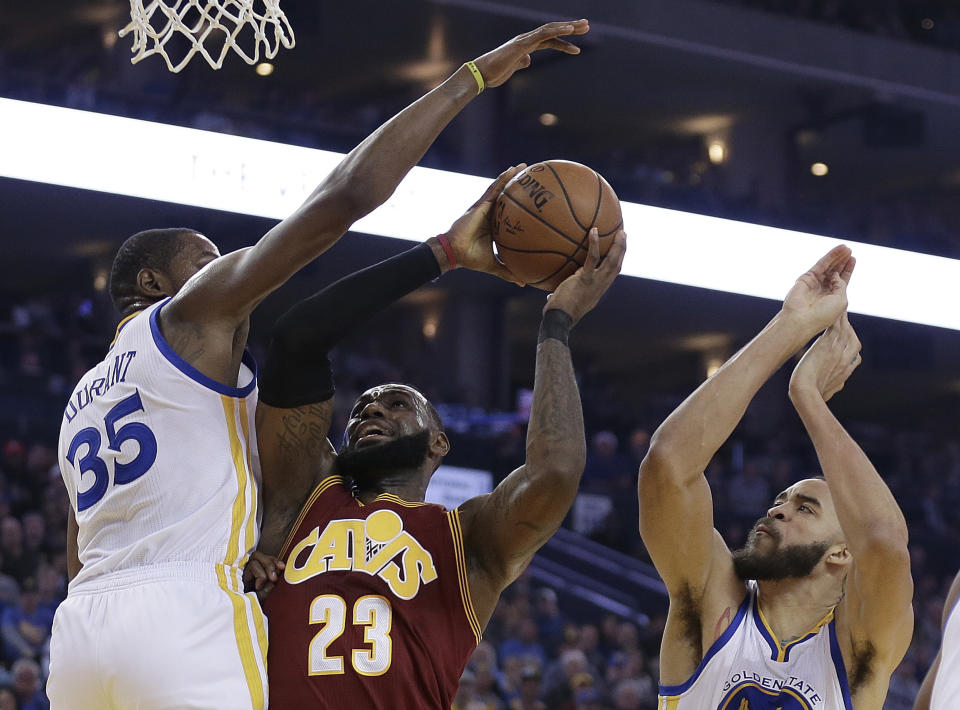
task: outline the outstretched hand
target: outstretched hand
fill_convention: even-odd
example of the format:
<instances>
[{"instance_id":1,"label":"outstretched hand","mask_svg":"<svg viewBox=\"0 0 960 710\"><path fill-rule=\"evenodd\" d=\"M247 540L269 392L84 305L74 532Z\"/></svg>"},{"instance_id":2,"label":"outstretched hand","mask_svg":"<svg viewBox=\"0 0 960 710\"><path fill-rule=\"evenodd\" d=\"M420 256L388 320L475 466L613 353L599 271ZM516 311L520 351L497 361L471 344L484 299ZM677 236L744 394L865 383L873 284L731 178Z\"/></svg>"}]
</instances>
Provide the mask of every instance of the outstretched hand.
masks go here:
<instances>
[{"instance_id":1,"label":"outstretched hand","mask_svg":"<svg viewBox=\"0 0 960 710\"><path fill-rule=\"evenodd\" d=\"M491 221L491 211L496 200L506 185L517 173L525 168L525 163L505 170L490 186L484 193L451 227L447 236L458 266L491 274L522 286L526 285L510 271L494 254Z\"/></svg>"},{"instance_id":2,"label":"outstretched hand","mask_svg":"<svg viewBox=\"0 0 960 710\"><path fill-rule=\"evenodd\" d=\"M531 60L530 54L541 49L553 49L569 54L577 54L581 51L577 46L559 38L563 36L586 34L589 30L589 22L584 19L574 21L552 22L526 33L513 38L504 44L476 59L474 63L481 74L487 87L497 87L506 82L516 71L530 66Z\"/></svg>"},{"instance_id":3,"label":"outstretched hand","mask_svg":"<svg viewBox=\"0 0 960 710\"><path fill-rule=\"evenodd\" d=\"M828 327L837 320L847 307L847 288L856 262L849 247L842 245L834 248L823 257L812 267L800 277L784 299L782 312L793 320L810 337Z\"/></svg>"},{"instance_id":4,"label":"outstretched hand","mask_svg":"<svg viewBox=\"0 0 960 710\"><path fill-rule=\"evenodd\" d=\"M861 344L844 311L839 318L820 336L808 350L794 370L790 382L790 394L795 397L805 392L817 391L825 402L844 387L845 382L862 361L860 354Z\"/></svg>"},{"instance_id":5,"label":"outstretched hand","mask_svg":"<svg viewBox=\"0 0 960 710\"><path fill-rule=\"evenodd\" d=\"M597 228L591 228L589 235L589 249L584 265L572 275L561 282L553 293L549 296L543 312L552 309L560 309L567 313L575 324L596 305L599 300L620 273L626 249L626 233L622 230L617 233L606 255L601 258L599 248L599 238Z\"/></svg>"}]
</instances>

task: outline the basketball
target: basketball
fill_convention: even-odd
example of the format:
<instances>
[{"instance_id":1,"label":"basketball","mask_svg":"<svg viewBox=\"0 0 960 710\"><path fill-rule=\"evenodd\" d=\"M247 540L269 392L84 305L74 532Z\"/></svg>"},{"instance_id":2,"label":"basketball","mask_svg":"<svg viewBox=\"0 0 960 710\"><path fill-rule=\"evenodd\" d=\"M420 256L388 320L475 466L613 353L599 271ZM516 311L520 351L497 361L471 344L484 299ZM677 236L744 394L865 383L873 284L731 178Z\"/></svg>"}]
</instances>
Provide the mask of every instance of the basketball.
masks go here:
<instances>
[{"instance_id":1,"label":"basketball","mask_svg":"<svg viewBox=\"0 0 960 710\"><path fill-rule=\"evenodd\" d=\"M590 229L597 226L601 255L605 255L623 224L618 198L609 183L593 169L575 162L560 160L549 160L529 166L519 173L508 183L495 203L493 215L493 236L499 257L514 274L531 286L551 291L584 263L589 248L588 237Z\"/></svg>"}]
</instances>

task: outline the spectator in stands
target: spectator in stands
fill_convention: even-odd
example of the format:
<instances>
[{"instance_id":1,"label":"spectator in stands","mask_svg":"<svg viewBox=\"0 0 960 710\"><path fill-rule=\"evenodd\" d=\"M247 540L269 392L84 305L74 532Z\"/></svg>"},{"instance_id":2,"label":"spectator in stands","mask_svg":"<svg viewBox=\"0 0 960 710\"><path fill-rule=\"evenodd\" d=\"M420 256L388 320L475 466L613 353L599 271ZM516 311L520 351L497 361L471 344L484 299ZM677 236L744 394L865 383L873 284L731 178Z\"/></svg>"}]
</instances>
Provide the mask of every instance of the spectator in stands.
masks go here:
<instances>
[{"instance_id":1,"label":"spectator in stands","mask_svg":"<svg viewBox=\"0 0 960 710\"><path fill-rule=\"evenodd\" d=\"M35 579L27 577L22 586L19 604L9 606L3 611L0 623L4 644L5 657L11 661L22 658L34 659L40 656L44 644L52 629L53 611L48 607L40 607L40 598Z\"/></svg>"},{"instance_id":2,"label":"spectator in stands","mask_svg":"<svg viewBox=\"0 0 960 710\"><path fill-rule=\"evenodd\" d=\"M34 660L22 658L13 663L11 671L13 678L13 688L20 710L49 710L50 706L42 688L40 674L40 667Z\"/></svg>"},{"instance_id":3,"label":"spectator in stands","mask_svg":"<svg viewBox=\"0 0 960 710\"><path fill-rule=\"evenodd\" d=\"M504 662L509 658L518 657L536 660L542 667L547 661L545 650L539 641L539 630L535 621L528 616L519 622L517 635L505 640L500 646L499 655Z\"/></svg>"},{"instance_id":4,"label":"spectator in stands","mask_svg":"<svg viewBox=\"0 0 960 710\"><path fill-rule=\"evenodd\" d=\"M585 468L583 476L584 487L593 489L610 491L619 489L632 488L636 474L628 458L618 453L619 442L617 436L613 432L604 430L598 432L592 437L590 449L587 455Z\"/></svg>"},{"instance_id":5,"label":"spectator in stands","mask_svg":"<svg viewBox=\"0 0 960 710\"><path fill-rule=\"evenodd\" d=\"M542 689L541 674L539 669L534 666L525 666L522 672L520 688L520 695L512 701L509 706L509 710L547 710L547 706L540 700Z\"/></svg>"},{"instance_id":6,"label":"spectator in stands","mask_svg":"<svg viewBox=\"0 0 960 710\"><path fill-rule=\"evenodd\" d=\"M36 565L36 561L26 554L23 542L23 531L21 521L9 514L0 523L0 550L3 556L3 565L2 572L11 576L18 581L23 581L34 573Z\"/></svg>"},{"instance_id":7,"label":"spectator in stands","mask_svg":"<svg viewBox=\"0 0 960 710\"><path fill-rule=\"evenodd\" d=\"M548 655L554 656L564 640L565 620L559 608L557 594L552 588L544 587L537 590L536 595L536 620L540 642Z\"/></svg>"},{"instance_id":8,"label":"spectator in stands","mask_svg":"<svg viewBox=\"0 0 960 710\"><path fill-rule=\"evenodd\" d=\"M12 687L8 682L0 687L0 710L19 710L19 703Z\"/></svg>"},{"instance_id":9,"label":"spectator in stands","mask_svg":"<svg viewBox=\"0 0 960 710\"><path fill-rule=\"evenodd\" d=\"M645 710L654 706L650 704L650 688L637 679L628 679L622 681L615 686L613 693L613 702L615 710Z\"/></svg>"},{"instance_id":10,"label":"spectator in stands","mask_svg":"<svg viewBox=\"0 0 960 710\"><path fill-rule=\"evenodd\" d=\"M25 557L38 561L48 558L45 548L46 536L46 525L42 514L36 511L29 511L22 516L23 548Z\"/></svg>"}]
</instances>

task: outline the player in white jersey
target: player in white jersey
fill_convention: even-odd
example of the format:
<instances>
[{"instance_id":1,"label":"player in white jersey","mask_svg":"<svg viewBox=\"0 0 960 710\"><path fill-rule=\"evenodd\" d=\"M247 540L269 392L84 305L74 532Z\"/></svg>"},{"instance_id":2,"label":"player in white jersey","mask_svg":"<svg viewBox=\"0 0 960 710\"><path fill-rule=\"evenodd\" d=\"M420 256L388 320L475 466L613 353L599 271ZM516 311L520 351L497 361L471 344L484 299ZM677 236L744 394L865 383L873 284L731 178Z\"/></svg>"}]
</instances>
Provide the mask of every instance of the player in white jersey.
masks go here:
<instances>
[{"instance_id":1,"label":"player in white jersey","mask_svg":"<svg viewBox=\"0 0 960 710\"><path fill-rule=\"evenodd\" d=\"M250 312L268 294L335 242L352 223L384 202L449 121L486 86L499 86L530 63L530 53L545 47L576 54L577 50L558 37L575 33L572 23L556 22L522 35L460 68L448 80L393 118L352 151L296 212L265 235L256 245L221 257L211 240L190 229L152 230L134 235L120 248L111 275L111 294L123 320L107 357L80 380L64 412L60 441L60 467L71 501L68 535L69 593L54 619L48 691L54 710L128 708L144 710L264 708L266 704L266 628L256 596L243 593L241 571L258 539L260 473L252 423L256 397L256 366L245 352Z\"/></svg>"},{"instance_id":2,"label":"player in white jersey","mask_svg":"<svg viewBox=\"0 0 960 710\"><path fill-rule=\"evenodd\" d=\"M639 473L640 531L651 558L667 586L670 602L660 656L660 710L881 710L892 673L906 651L913 631L912 592L905 521L889 489L825 404L860 363L860 344L846 317L846 287L855 263L848 247L836 247L796 281L775 318L668 417L655 434ZM736 426L758 389L797 349L826 328L795 369L790 384L790 397L814 444L825 478L801 480L777 495L772 506L751 530L746 546L732 554L713 525L713 502L703 470Z\"/></svg>"},{"instance_id":3,"label":"player in white jersey","mask_svg":"<svg viewBox=\"0 0 960 710\"><path fill-rule=\"evenodd\" d=\"M925 678L914 705L914 710L954 710L960 706L960 608L960 573L958 573L951 586L944 604L941 647Z\"/></svg>"}]
</instances>

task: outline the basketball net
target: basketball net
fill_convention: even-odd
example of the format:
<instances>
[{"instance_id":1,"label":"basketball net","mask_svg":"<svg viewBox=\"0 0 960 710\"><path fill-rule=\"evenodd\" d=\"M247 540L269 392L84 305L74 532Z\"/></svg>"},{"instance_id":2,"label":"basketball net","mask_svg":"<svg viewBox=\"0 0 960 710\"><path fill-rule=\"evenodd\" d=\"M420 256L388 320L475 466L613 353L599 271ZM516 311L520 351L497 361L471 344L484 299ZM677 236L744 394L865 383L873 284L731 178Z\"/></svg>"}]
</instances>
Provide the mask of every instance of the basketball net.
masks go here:
<instances>
[{"instance_id":1,"label":"basketball net","mask_svg":"<svg viewBox=\"0 0 960 710\"><path fill-rule=\"evenodd\" d=\"M171 72L178 72L199 52L213 69L220 69L227 54L231 48L250 65L260 61L261 44L264 49L264 59L271 59L276 55L281 45L288 49L294 47L295 39L291 26L279 6L279 0L131 0L131 22L119 32L120 38L133 31L132 64L154 54L161 54ZM175 64L167 52L167 44L173 38L178 38L174 46L181 47L183 37L190 43L181 60ZM255 11L255 4L263 7L261 12ZM252 34L253 47L249 47Z\"/></svg>"}]
</instances>

